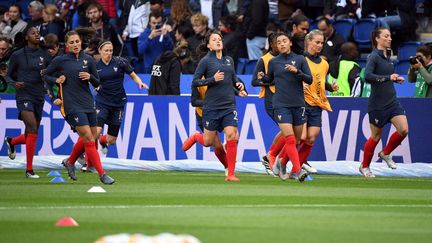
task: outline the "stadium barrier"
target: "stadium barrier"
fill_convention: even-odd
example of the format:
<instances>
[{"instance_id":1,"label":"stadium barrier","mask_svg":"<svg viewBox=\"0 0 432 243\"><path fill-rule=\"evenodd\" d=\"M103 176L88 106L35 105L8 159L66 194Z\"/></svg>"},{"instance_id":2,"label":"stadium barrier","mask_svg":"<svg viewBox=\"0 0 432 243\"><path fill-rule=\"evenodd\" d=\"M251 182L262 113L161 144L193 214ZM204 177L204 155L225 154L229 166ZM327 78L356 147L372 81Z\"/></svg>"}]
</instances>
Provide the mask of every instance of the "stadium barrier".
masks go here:
<instances>
[{"instance_id":1,"label":"stadium barrier","mask_svg":"<svg viewBox=\"0 0 432 243\"><path fill-rule=\"evenodd\" d=\"M185 159L194 160L217 160L210 148L202 148L202 146L194 146L186 153L182 151L181 147L184 140L197 129L194 109L190 104L190 97L162 96L155 97L130 95L126 106L124 119L116 145L109 147L108 157L126 159L154 161L181 160ZM370 135L367 111L367 98L329 98L334 112L324 111L322 117L322 131L316 141L309 159L311 161L360 161L363 156L363 144ZM237 106L239 122L239 139L237 160L244 162L257 162L265 154L278 130L276 125L267 115L264 109L263 100L253 97L237 98ZM407 113L410 130L409 135L397 149L392 153L395 161L409 164L415 162L432 163L432 158L430 150L430 143L432 135L432 110L426 107L432 107L432 99L401 98L400 100ZM36 155L66 155L70 153L74 142L77 138L61 115L57 107L45 102L43 115L36 150ZM6 136L16 136L24 132L24 124L19 121L15 101L13 95L1 95L2 100L0 106L0 156L7 156L7 147L2 139ZM380 151L395 129L387 125L383 133L382 140L377 147L375 152ZM25 152L24 146L17 146L17 156L23 156ZM379 160L376 152L373 161Z\"/></svg>"}]
</instances>

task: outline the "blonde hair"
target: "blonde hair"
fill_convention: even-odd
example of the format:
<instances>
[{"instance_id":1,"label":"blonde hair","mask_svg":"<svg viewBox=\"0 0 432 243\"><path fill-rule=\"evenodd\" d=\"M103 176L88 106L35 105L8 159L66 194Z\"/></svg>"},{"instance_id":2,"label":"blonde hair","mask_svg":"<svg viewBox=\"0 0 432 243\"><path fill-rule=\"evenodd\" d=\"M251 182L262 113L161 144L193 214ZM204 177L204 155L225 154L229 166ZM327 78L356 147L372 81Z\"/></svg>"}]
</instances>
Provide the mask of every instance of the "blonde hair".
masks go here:
<instances>
[{"instance_id":1,"label":"blonde hair","mask_svg":"<svg viewBox=\"0 0 432 243\"><path fill-rule=\"evenodd\" d=\"M49 21L54 21L52 20L56 19L56 15L59 11L57 7L55 6L57 5L52 4L48 4L44 7L43 12L44 10L45 14L49 16Z\"/></svg>"},{"instance_id":2,"label":"blonde hair","mask_svg":"<svg viewBox=\"0 0 432 243\"><path fill-rule=\"evenodd\" d=\"M308 44L308 42L312 41L312 39L316 36L321 35L319 36L324 36L323 32L317 29L315 29L311 31L305 36L305 48L307 48Z\"/></svg>"},{"instance_id":3,"label":"blonde hair","mask_svg":"<svg viewBox=\"0 0 432 243\"><path fill-rule=\"evenodd\" d=\"M200 13L195 13L197 14L192 15L190 20L193 26L194 25L201 25L208 26L208 17Z\"/></svg>"}]
</instances>

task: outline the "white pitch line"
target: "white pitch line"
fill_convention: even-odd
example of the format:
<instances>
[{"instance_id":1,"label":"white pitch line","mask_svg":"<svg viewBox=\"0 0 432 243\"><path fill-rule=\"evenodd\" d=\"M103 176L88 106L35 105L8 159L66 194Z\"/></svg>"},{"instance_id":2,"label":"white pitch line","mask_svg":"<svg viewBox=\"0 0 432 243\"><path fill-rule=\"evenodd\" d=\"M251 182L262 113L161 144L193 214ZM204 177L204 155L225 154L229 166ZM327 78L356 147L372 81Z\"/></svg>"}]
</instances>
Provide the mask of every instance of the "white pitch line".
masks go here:
<instances>
[{"instance_id":1,"label":"white pitch line","mask_svg":"<svg viewBox=\"0 0 432 243\"><path fill-rule=\"evenodd\" d=\"M393 204L395 205L375 204L307 204L271 204L241 205L233 205L227 204L229 205L93 205L81 205L59 206L19 206L3 207L5 206L0 207L0 210L44 210L67 209L134 209L157 208L360 208L364 207L369 208L432 208L432 204L412 205L413 204L405 205L401 205Z\"/></svg>"}]
</instances>

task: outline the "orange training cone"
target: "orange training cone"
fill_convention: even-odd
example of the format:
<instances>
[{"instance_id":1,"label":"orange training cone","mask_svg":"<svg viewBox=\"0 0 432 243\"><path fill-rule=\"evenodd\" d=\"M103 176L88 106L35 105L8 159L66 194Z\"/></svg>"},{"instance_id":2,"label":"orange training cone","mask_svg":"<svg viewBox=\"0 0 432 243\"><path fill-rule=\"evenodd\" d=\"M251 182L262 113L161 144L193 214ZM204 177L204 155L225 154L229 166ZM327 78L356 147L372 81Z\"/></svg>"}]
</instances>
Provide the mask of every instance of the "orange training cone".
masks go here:
<instances>
[{"instance_id":1,"label":"orange training cone","mask_svg":"<svg viewBox=\"0 0 432 243\"><path fill-rule=\"evenodd\" d=\"M56 226L61 227L72 227L79 226L79 224L71 217L64 217L57 221Z\"/></svg>"}]
</instances>

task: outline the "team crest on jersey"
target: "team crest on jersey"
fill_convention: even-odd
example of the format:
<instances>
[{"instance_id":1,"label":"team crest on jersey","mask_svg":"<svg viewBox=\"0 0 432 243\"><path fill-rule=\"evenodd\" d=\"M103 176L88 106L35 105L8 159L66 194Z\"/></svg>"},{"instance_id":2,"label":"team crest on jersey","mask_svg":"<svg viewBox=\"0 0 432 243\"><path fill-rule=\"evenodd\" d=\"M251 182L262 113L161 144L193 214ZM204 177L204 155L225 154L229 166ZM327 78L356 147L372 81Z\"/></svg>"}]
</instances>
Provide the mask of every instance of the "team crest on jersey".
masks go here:
<instances>
[{"instance_id":1,"label":"team crest on jersey","mask_svg":"<svg viewBox=\"0 0 432 243\"><path fill-rule=\"evenodd\" d=\"M226 59L226 63L228 66L232 64L231 63L229 59Z\"/></svg>"},{"instance_id":2,"label":"team crest on jersey","mask_svg":"<svg viewBox=\"0 0 432 243\"><path fill-rule=\"evenodd\" d=\"M85 58L83 61L84 66L85 64L86 66L88 62Z\"/></svg>"},{"instance_id":3,"label":"team crest on jersey","mask_svg":"<svg viewBox=\"0 0 432 243\"><path fill-rule=\"evenodd\" d=\"M96 113L99 114L100 113L100 109L96 109Z\"/></svg>"},{"instance_id":4,"label":"team crest on jersey","mask_svg":"<svg viewBox=\"0 0 432 243\"><path fill-rule=\"evenodd\" d=\"M295 66L296 62L294 59L292 62L291 60L291 64Z\"/></svg>"},{"instance_id":5,"label":"team crest on jersey","mask_svg":"<svg viewBox=\"0 0 432 243\"><path fill-rule=\"evenodd\" d=\"M204 126L208 127L209 125L209 121L206 121L205 123L206 125Z\"/></svg>"},{"instance_id":6,"label":"team crest on jersey","mask_svg":"<svg viewBox=\"0 0 432 243\"><path fill-rule=\"evenodd\" d=\"M24 102L24 105L27 109L28 105L28 102Z\"/></svg>"},{"instance_id":7,"label":"team crest on jersey","mask_svg":"<svg viewBox=\"0 0 432 243\"><path fill-rule=\"evenodd\" d=\"M375 124L378 124L379 122L379 120L377 119L375 119Z\"/></svg>"},{"instance_id":8,"label":"team crest on jersey","mask_svg":"<svg viewBox=\"0 0 432 243\"><path fill-rule=\"evenodd\" d=\"M113 67L113 69L116 73L118 71L118 67Z\"/></svg>"},{"instance_id":9,"label":"team crest on jersey","mask_svg":"<svg viewBox=\"0 0 432 243\"><path fill-rule=\"evenodd\" d=\"M79 118L77 117L74 118L74 119L77 124L79 122Z\"/></svg>"},{"instance_id":10,"label":"team crest on jersey","mask_svg":"<svg viewBox=\"0 0 432 243\"><path fill-rule=\"evenodd\" d=\"M278 115L278 119L281 120L282 119L282 115Z\"/></svg>"}]
</instances>

